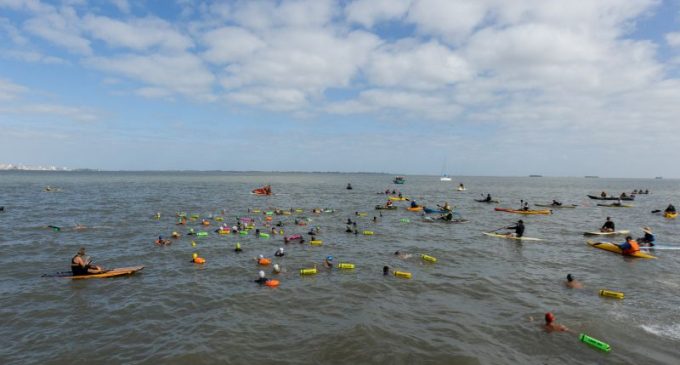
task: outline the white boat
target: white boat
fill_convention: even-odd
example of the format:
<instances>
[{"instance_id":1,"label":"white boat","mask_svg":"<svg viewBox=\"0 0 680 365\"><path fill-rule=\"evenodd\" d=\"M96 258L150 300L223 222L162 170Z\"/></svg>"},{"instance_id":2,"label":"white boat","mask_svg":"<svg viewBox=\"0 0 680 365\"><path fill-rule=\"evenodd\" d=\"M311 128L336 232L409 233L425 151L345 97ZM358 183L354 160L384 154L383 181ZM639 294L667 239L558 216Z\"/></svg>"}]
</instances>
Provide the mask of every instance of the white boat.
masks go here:
<instances>
[{"instance_id":1,"label":"white boat","mask_svg":"<svg viewBox=\"0 0 680 365\"><path fill-rule=\"evenodd\" d=\"M440 181L444 182L448 182L452 181L452 178L448 176L447 172L446 174L447 167L446 164L447 166L446 159L443 164L440 180Z\"/></svg>"}]
</instances>

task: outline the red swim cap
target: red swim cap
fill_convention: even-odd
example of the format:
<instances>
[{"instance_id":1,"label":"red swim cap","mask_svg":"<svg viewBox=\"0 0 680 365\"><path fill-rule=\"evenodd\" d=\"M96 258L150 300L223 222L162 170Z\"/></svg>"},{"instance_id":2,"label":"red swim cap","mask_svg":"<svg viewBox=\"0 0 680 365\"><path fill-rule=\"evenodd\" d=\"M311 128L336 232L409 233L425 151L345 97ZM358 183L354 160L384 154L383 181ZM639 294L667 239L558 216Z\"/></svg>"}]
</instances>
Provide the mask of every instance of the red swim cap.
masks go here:
<instances>
[{"instance_id":1,"label":"red swim cap","mask_svg":"<svg viewBox=\"0 0 680 365\"><path fill-rule=\"evenodd\" d=\"M545 315L545 320L548 324L554 321L555 319L554 315L550 312L547 312Z\"/></svg>"}]
</instances>

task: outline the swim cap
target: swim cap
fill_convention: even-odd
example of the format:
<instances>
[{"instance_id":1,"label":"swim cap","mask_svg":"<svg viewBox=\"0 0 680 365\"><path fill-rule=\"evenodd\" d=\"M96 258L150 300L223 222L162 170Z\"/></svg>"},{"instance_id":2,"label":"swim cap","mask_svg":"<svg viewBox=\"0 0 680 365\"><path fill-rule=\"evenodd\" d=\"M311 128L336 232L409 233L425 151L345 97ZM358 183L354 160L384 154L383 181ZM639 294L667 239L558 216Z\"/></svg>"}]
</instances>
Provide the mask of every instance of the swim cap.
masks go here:
<instances>
[{"instance_id":1,"label":"swim cap","mask_svg":"<svg viewBox=\"0 0 680 365\"><path fill-rule=\"evenodd\" d=\"M260 259L264 258L264 257L261 253L259 256Z\"/></svg>"},{"instance_id":2,"label":"swim cap","mask_svg":"<svg viewBox=\"0 0 680 365\"><path fill-rule=\"evenodd\" d=\"M284 252L284 248L282 247L280 247L279 250L280 252Z\"/></svg>"},{"instance_id":3,"label":"swim cap","mask_svg":"<svg viewBox=\"0 0 680 365\"><path fill-rule=\"evenodd\" d=\"M518 223L523 223L523 220L519 220Z\"/></svg>"},{"instance_id":4,"label":"swim cap","mask_svg":"<svg viewBox=\"0 0 680 365\"><path fill-rule=\"evenodd\" d=\"M333 260L333 256L330 256L330 255L326 257L326 260L331 261Z\"/></svg>"},{"instance_id":5,"label":"swim cap","mask_svg":"<svg viewBox=\"0 0 680 365\"><path fill-rule=\"evenodd\" d=\"M554 315L550 312L547 312L545 315L545 320L548 324L554 321L555 319Z\"/></svg>"},{"instance_id":6,"label":"swim cap","mask_svg":"<svg viewBox=\"0 0 680 365\"><path fill-rule=\"evenodd\" d=\"M398 251L397 251L393 254L398 255L401 253Z\"/></svg>"},{"instance_id":7,"label":"swim cap","mask_svg":"<svg viewBox=\"0 0 680 365\"><path fill-rule=\"evenodd\" d=\"M573 276L570 274L568 274L567 277L567 279L569 282L573 281Z\"/></svg>"},{"instance_id":8,"label":"swim cap","mask_svg":"<svg viewBox=\"0 0 680 365\"><path fill-rule=\"evenodd\" d=\"M277 264L276 263L273 267L274 272L278 272L277 273L281 271L279 265Z\"/></svg>"},{"instance_id":9,"label":"swim cap","mask_svg":"<svg viewBox=\"0 0 680 365\"><path fill-rule=\"evenodd\" d=\"M609 215L608 217L606 217L607 220L611 220L610 219Z\"/></svg>"},{"instance_id":10,"label":"swim cap","mask_svg":"<svg viewBox=\"0 0 680 365\"><path fill-rule=\"evenodd\" d=\"M259 276L260 278L264 278L265 276L265 275L264 271L260 270L259 272Z\"/></svg>"}]
</instances>

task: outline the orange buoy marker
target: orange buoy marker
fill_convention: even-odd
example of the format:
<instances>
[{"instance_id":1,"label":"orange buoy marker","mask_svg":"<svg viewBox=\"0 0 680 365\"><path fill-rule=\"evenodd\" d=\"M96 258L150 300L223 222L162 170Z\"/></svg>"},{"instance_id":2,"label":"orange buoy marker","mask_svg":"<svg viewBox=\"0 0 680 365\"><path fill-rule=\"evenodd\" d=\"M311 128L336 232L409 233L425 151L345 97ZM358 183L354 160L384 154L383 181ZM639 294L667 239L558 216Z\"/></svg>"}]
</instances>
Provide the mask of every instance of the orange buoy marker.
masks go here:
<instances>
[{"instance_id":1,"label":"orange buoy marker","mask_svg":"<svg viewBox=\"0 0 680 365\"><path fill-rule=\"evenodd\" d=\"M198 257L198 255L197 253L193 253L192 256L192 262L198 264L203 264L206 262L204 258Z\"/></svg>"}]
</instances>

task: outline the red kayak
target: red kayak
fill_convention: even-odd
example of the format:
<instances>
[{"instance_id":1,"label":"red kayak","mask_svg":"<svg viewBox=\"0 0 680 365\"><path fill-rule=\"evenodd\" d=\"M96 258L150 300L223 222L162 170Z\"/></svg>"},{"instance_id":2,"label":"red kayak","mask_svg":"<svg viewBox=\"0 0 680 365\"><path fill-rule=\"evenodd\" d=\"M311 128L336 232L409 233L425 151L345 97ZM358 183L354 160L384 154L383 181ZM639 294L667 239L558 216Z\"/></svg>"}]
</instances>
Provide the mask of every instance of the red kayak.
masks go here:
<instances>
[{"instance_id":1,"label":"red kayak","mask_svg":"<svg viewBox=\"0 0 680 365\"><path fill-rule=\"evenodd\" d=\"M264 186L264 187L252 190L252 193L256 195L272 195L272 193L271 186L269 185Z\"/></svg>"}]
</instances>

